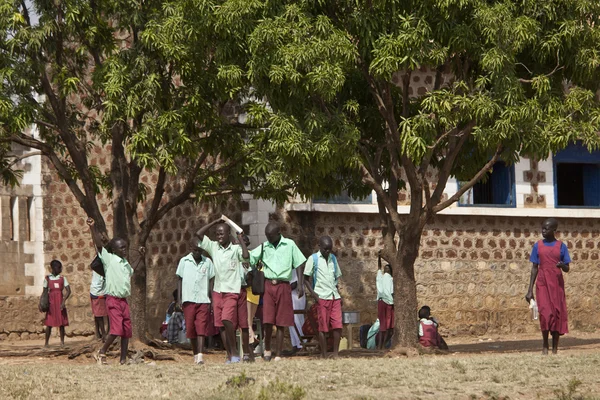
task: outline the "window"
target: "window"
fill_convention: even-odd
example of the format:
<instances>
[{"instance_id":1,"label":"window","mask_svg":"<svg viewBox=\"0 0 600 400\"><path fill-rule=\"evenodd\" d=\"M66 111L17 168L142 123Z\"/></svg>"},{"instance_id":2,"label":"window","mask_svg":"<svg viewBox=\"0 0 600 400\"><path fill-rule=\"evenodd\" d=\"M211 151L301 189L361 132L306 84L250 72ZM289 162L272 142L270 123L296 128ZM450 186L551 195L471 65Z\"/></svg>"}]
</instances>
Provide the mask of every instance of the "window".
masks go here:
<instances>
[{"instance_id":1,"label":"window","mask_svg":"<svg viewBox=\"0 0 600 400\"><path fill-rule=\"evenodd\" d=\"M313 203L339 204L372 204L372 194L370 194L364 198L360 199L351 197L345 189L340 195L334 196L329 198L321 197L317 197L313 198Z\"/></svg>"},{"instance_id":2,"label":"window","mask_svg":"<svg viewBox=\"0 0 600 400\"><path fill-rule=\"evenodd\" d=\"M490 172L487 173L486 178L480 181L462 195L459 201L459 206L495 206L516 207L515 196L515 192L514 165L508 165L502 161L498 161L493 166ZM461 184L459 181L459 188Z\"/></svg>"},{"instance_id":3,"label":"window","mask_svg":"<svg viewBox=\"0 0 600 400\"><path fill-rule=\"evenodd\" d=\"M600 151L590 152L585 146L580 143L573 143L555 155L553 159L554 165L555 199L555 203L557 207L600 207Z\"/></svg>"}]
</instances>

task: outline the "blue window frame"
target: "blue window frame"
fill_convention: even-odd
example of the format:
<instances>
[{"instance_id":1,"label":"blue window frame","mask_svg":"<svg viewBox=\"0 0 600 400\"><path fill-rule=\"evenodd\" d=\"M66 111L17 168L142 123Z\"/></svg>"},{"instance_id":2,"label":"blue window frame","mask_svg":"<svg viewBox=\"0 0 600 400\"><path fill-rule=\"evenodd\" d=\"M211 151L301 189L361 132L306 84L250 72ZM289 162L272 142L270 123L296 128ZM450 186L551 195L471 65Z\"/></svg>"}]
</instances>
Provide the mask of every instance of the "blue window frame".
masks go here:
<instances>
[{"instance_id":1,"label":"blue window frame","mask_svg":"<svg viewBox=\"0 0 600 400\"><path fill-rule=\"evenodd\" d=\"M572 207L595 208L600 207L600 151L590 152L583 144L579 143L573 143L557 153L553 158L555 207Z\"/></svg>"},{"instance_id":2,"label":"blue window frame","mask_svg":"<svg viewBox=\"0 0 600 400\"><path fill-rule=\"evenodd\" d=\"M313 203L336 204L372 204L372 194L370 194L364 198L360 199L351 197L345 189L340 195L334 196L329 198L321 197L317 197L313 198Z\"/></svg>"},{"instance_id":3,"label":"blue window frame","mask_svg":"<svg viewBox=\"0 0 600 400\"><path fill-rule=\"evenodd\" d=\"M508 207L516 207L516 193L514 165L508 165L503 161L498 161L493 166L490 172L487 173L487 177L476 184L462 195L459 201L459 206L475 206ZM460 189L461 182L457 183Z\"/></svg>"}]
</instances>

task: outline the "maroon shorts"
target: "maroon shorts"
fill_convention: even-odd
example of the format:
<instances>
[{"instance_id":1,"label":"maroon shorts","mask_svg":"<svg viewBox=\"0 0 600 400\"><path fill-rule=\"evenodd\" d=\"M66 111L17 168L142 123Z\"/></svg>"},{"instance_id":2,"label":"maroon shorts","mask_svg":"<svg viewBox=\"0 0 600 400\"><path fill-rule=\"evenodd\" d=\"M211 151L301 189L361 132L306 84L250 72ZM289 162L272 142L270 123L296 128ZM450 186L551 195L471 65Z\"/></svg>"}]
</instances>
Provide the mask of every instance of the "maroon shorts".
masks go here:
<instances>
[{"instance_id":1,"label":"maroon shorts","mask_svg":"<svg viewBox=\"0 0 600 400\"><path fill-rule=\"evenodd\" d=\"M284 327L289 327L294 325L294 315L291 292L292 292L290 283L282 282L275 285L274 286L270 280L265 279L265 292L263 296L263 324L269 324Z\"/></svg>"},{"instance_id":2,"label":"maroon shorts","mask_svg":"<svg viewBox=\"0 0 600 400\"><path fill-rule=\"evenodd\" d=\"M207 336L208 330L208 325L210 314L210 303L200 303L186 302L182 305L186 326L186 337L191 339L200 336Z\"/></svg>"},{"instance_id":3,"label":"maroon shorts","mask_svg":"<svg viewBox=\"0 0 600 400\"><path fill-rule=\"evenodd\" d=\"M91 306L94 317L102 317L107 316L106 303L105 299L106 300L104 296L97 296L99 297L91 298Z\"/></svg>"},{"instance_id":4,"label":"maroon shorts","mask_svg":"<svg viewBox=\"0 0 600 400\"><path fill-rule=\"evenodd\" d=\"M319 332L329 332L330 329L342 329L342 314L341 299L331 300L319 299L318 304L318 326Z\"/></svg>"},{"instance_id":5,"label":"maroon shorts","mask_svg":"<svg viewBox=\"0 0 600 400\"><path fill-rule=\"evenodd\" d=\"M379 332L384 332L390 329L394 329L395 323L394 309L394 305L390 305L386 303L380 299L378 302L378 317L380 324Z\"/></svg>"},{"instance_id":6,"label":"maroon shorts","mask_svg":"<svg viewBox=\"0 0 600 400\"><path fill-rule=\"evenodd\" d=\"M248 318L247 296L247 292L245 288L242 288L239 296L237 304L238 320L238 324L237 328L245 329L249 329Z\"/></svg>"},{"instance_id":7,"label":"maroon shorts","mask_svg":"<svg viewBox=\"0 0 600 400\"><path fill-rule=\"evenodd\" d=\"M130 309L126 299L124 298L119 298L108 295L106 297L106 304L107 312L110 324L110 329L109 333L112 335L119 336L123 338L132 338L132 330L130 313Z\"/></svg>"},{"instance_id":8,"label":"maroon shorts","mask_svg":"<svg viewBox=\"0 0 600 400\"><path fill-rule=\"evenodd\" d=\"M236 293L223 293L213 292L212 296L214 316L214 325L219 328L224 327L223 321L230 321L236 329L238 325L238 306L240 294ZM246 312L246 321L247 319L247 310Z\"/></svg>"}]
</instances>

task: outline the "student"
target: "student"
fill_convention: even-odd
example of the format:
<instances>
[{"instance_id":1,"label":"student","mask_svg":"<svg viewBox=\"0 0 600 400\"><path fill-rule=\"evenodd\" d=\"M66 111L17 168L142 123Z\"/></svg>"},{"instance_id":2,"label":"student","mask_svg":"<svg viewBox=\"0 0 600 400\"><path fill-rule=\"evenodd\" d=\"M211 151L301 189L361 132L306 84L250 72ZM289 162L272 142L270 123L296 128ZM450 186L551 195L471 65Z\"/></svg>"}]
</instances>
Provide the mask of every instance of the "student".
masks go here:
<instances>
[{"instance_id":1,"label":"student","mask_svg":"<svg viewBox=\"0 0 600 400\"><path fill-rule=\"evenodd\" d=\"M230 227L221 220L217 219L201 228L195 233L200 241L198 246L206 251L212 258L215 271L215 277L212 297L215 326L219 327L227 354L227 363L235 363L240 362L240 358L234 355L236 344L235 331L238 326L243 329L248 329L248 323L246 299L243 295L243 304L240 299L243 294L241 292L242 280L245 276L245 272L242 262L247 261L249 257L248 250L240 234L238 234L239 245L231 243L230 234ZM216 233L216 241L210 240L206 234L209 229L217 224Z\"/></svg>"},{"instance_id":2,"label":"student","mask_svg":"<svg viewBox=\"0 0 600 400\"><path fill-rule=\"evenodd\" d=\"M242 335L243 362L254 362L254 353L250 351L250 332L252 329L253 320L259 300L260 296L256 296L252 293L251 282L251 275L248 274L251 268L248 259L242 263L243 271L241 286L240 296L238 300L238 322L243 319L247 321L247 324L237 323ZM242 233L241 238L247 249L250 244L250 239L246 234ZM254 304L253 302L257 303L253 313L250 315L251 309L250 304ZM252 331L253 342L254 340L254 332Z\"/></svg>"},{"instance_id":3,"label":"student","mask_svg":"<svg viewBox=\"0 0 600 400\"><path fill-rule=\"evenodd\" d=\"M105 321L105 317L107 317L107 313L105 301L104 282L104 277L92 270L92 278L90 286L90 297L92 313L94 316L96 338L105 342L106 338Z\"/></svg>"},{"instance_id":4,"label":"student","mask_svg":"<svg viewBox=\"0 0 600 400\"><path fill-rule=\"evenodd\" d=\"M386 264L382 268L382 261L381 254L378 255L378 268L376 280L378 308L379 332L377 336L378 349L383 349L385 345L392 337L395 324L393 291L393 285L392 268L390 264Z\"/></svg>"},{"instance_id":5,"label":"student","mask_svg":"<svg viewBox=\"0 0 600 400\"><path fill-rule=\"evenodd\" d=\"M425 305L419 310L419 342L424 347L436 347L442 350L448 350L448 346L438 331L438 321L433 317L431 317L431 308Z\"/></svg>"},{"instance_id":6,"label":"student","mask_svg":"<svg viewBox=\"0 0 600 400\"><path fill-rule=\"evenodd\" d=\"M338 358L338 352L342 328L342 301L337 287L338 281L342 274L336 258L332 253L333 242L329 236L322 236L319 242L319 252L308 258L304 272L304 275L308 276L307 287L313 297L318 305L318 318L319 342L321 349L321 355L324 359L327 354L327 349L325 337L325 333L330 332L330 326L333 334L333 358Z\"/></svg>"},{"instance_id":7,"label":"student","mask_svg":"<svg viewBox=\"0 0 600 400\"><path fill-rule=\"evenodd\" d=\"M267 241L250 252L250 263L255 266L262 257L263 269L265 277L265 292L263 296L263 315L264 337L264 361L271 361L272 354L271 347L273 325L276 325L277 329L274 361L279 361L283 345L284 329L294 325L294 317L290 281L292 277L292 270L302 266L306 259L293 240L285 238L281 235L280 226L275 222L270 222L265 229L265 234ZM298 296L302 297L304 293L303 284L304 278L300 272L298 286Z\"/></svg>"},{"instance_id":8,"label":"student","mask_svg":"<svg viewBox=\"0 0 600 400\"><path fill-rule=\"evenodd\" d=\"M178 304L181 304L185 320L186 328L186 337L190 340L194 357L194 364L199 365L204 364L203 357L203 352L205 348L205 341L208 331L208 325L210 314L210 308L213 279L215 275L213 262L202 255L202 250L198 246L197 239L190 244L190 253L182 258L179 262L176 273L178 277Z\"/></svg>"},{"instance_id":9,"label":"student","mask_svg":"<svg viewBox=\"0 0 600 400\"><path fill-rule=\"evenodd\" d=\"M127 249L127 242L120 238L113 238L110 242L109 247L113 253L108 251L102 239L94 227L95 221L89 217L87 221L93 241L105 271L105 287L107 312L110 326L109 333L103 346L95 356L97 364L106 364L106 352L116 338L121 337L121 348L120 361L122 365L126 363L129 340L132 336L130 309L127 300L131 293L130 279L135 271L126 259ZM142 256L145 250L142 246L139 250Z\"/></svg>"},{"instance_id":10,"label":"student","mask_svg":"<svg viewBox=\"0 0 600 400\"><path fill-rule=\"evenodd\" d=\"M43 291L48 292L49 306L45 319L46 330L45 335L45 346L48 347L49 340L51 333L52 327L59 327L61 346L64 346L65 331L64 327L69 325L67 312L65 303L72 293L67 279L61 275L62 269L62 263L57 260L52 260L50 264L51 270L51 274L46 276L43 282ZM63 289L65 293L63 296ZM41 308L41 303L39 307Z\"/></svg>"},{"instance_id":11,"label":"student","mask_svg":"<svg viewBox=\"0 0 600 400\"><path fill-rule=\"evenodd\" d=\"M548 218L543 222L541 231L543 239L534 244L530 258L532 265L529 288L526 297L528 304L533 298L533 285L536 285L537 304L539 312L540 327L542 332L543 342L542 354L547 355L549 350L548 335L552 335L552 353L556 355L560 336L568 332L568 318L564 285L562 272L569 273L571 259L566 245L555 238L555 233L558 227L558 221L553 218Z\"/></svg>"},{"instance_id":12,"label":"student","mask_svg":"<svg viewBox=\"0 0 600 400\"><path fill-rule=\"evenodd\" d=\"M299 336L303 335L302 327L305 321L304 314L298 314L294 313L294 319L295 329L293 326L289 328L292 349L289 355L294 355L302 349L302 343ZM298 297L298 283L297 268L293 272L293 276L291 282L293 311L299 310L304 311L306 308L306 296Z\"/></svg>"}]
</instances>

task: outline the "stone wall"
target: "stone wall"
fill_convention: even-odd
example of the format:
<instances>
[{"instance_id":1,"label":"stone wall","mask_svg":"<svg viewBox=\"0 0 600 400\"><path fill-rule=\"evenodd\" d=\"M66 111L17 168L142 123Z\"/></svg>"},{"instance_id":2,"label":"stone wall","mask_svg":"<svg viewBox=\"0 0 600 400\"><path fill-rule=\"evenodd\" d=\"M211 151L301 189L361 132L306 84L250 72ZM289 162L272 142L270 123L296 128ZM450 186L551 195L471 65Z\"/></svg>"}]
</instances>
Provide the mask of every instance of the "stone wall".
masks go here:
<instances>
[{"instance_id":1,"label":"stone wall","mask_svg":"<svg viewBox=\"0 0 600 400\"><path fill-rule=\"evenodd\" d=\"M449 335L475 335L537 332L540 324L530 320L528 307L524 297L528 287L531 265L528 260L532 246L541 237L540 228L543 218L477 217L473 216L437 216L434 222L427 226L422 236L420 255L416 263L416 274L419 305L427 304L442 323L442 332ZM340 282L345 310L360 310L362 323L372 323L377 317L375 278L377 269L377 253L382 244L378 216L374 214L355 214L308 212L280 212L273 216L284 223L284 235L296 239L306 255L316 251L318 238L322 235L331 236L344 275ZM600 251L600 228L590 219L559 219L558 238L567 244L573 261L571 272L565 276L570 329L593 330L600 326L600 290L596 282L600 272L597 268Z\"/></svg>"}]
</instances>

